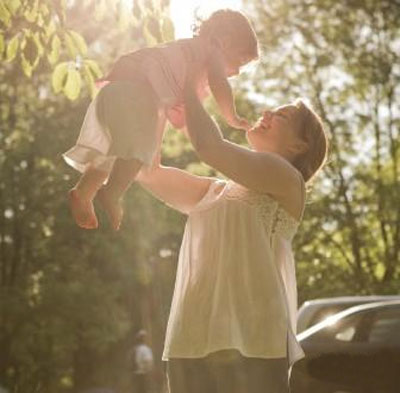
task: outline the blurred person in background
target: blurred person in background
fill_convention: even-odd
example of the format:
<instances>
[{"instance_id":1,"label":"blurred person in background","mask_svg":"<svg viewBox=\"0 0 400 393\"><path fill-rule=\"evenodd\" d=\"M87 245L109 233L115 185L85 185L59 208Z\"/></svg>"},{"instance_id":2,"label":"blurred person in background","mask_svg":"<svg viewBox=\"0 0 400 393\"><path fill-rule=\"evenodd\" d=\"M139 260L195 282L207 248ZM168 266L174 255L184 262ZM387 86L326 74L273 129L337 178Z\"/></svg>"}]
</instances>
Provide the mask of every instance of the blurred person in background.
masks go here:
<instances>
[{"instance_id":1,"label":"blurred person in background","mask_svg":"<svg viewBox=\"0 0 400 393\"><path fill-rule=\"evenodd\" d=\"M133 363L133 377L134 393L148 393L152 391L152 373L154 366L154 361L152 349L146 344L147 338L147 332L142 329L137 334L135 338L135 345L131 352L129 356L131 363Z\"/></svg>"}]
</instances>

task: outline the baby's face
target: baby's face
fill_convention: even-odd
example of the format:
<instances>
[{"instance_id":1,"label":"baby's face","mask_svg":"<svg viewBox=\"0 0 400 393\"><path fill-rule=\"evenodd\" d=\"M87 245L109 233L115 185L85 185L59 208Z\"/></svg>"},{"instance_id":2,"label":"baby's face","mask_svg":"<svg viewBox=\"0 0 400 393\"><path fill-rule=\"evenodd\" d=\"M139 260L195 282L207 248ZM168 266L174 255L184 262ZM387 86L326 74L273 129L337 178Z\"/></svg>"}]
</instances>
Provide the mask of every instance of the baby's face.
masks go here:
<instances>
[{"instance_id":1,"label":"baby's face","mask_svg":"<svg viewBox=\"0 0 400 393\"><path fill-rule=\"evenodd\" d=\"M240 53L235 53L230 56L227 58L226 67L227 75L230 76L238 75L240 72L241 67L256 59L256 57L242 52L242 53L238 52Z\"/></svg>"},{"instance_id":2,"label":"baby's face","mask_svg":"<svg viewBox=\"0 0 400 393\"><path fill-rule=\"evenodd\" d=\"M248 48L244 49L236 46L235 43L228 42L222 46L222 50L225 62L225 69L228 77L238 75L240 72L240 68L259 57L255 54L250 54Z\"/></svg>"}]
</instances>

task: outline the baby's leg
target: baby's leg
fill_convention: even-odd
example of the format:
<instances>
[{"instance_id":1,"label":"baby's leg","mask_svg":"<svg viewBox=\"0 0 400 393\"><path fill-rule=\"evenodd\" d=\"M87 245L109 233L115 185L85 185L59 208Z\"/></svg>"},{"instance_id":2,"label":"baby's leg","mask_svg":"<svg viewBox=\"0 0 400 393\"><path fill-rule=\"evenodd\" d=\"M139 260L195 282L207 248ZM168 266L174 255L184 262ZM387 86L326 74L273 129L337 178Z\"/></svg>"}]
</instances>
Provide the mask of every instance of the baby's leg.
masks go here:
<instances>
[{"instance_id":1,"label":"baby's leg","mask_svg":"<svg viewBox=\"0 0 400 393\"><path fill-rule=\"evenodd\" d=\"M122 199L125 192L133 182L137 174L142 166L142 162L136 159L131 159L127 160L118 158L115 162L107 184L98 191L98 199L107 214L113 229L118 230L122 221L123 211Z\"/></svg>"},{"instance_id":2,"label":"baby's leg","mask_svg":"<svg viewBox=\"0 0 400 393\"><path fill-rule=\"evenodd\" d=\"M93 205L93 199L101 186L106 179L108 175L106 172L93 168L89 167L83 174L76 185L69 192L69 204L74 219L78 226L87 229L94 229L98 227L98 222Z\"/></svg>"},{"instance_id":3,"label":"baby's leg","mask_svg":"<svg viewBox=\"0 0 400 393\"><path fill-rule=\"evenodd\" d=\"M107 183L99 192L98 197L110 220L113 229L118 230L123 216L122 201L123 195L135 178L143 164L150 165L158 148L165 123L164 111L157 97L148 82L138 81L132 84L120 83L111 84L105 92L98 108L105 124L110 132L112 141L109 154L117 157Z\"/></svg>"}]
</instances>

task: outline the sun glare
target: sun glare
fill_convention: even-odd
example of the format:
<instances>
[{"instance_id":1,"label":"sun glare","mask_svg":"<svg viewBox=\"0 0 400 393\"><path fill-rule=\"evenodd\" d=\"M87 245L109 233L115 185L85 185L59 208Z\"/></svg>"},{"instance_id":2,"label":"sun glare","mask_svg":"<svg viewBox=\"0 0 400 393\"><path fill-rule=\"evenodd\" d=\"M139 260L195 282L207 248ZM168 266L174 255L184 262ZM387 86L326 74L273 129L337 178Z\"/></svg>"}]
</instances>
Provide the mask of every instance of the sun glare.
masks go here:
<instances>
[{"instance_id":1,"label":"sun glare","mask_svg":"<svg viewBox=\"0 0 400 393\"><path fill-rule=\"evenodd\" d=\"M171 16L175 26L175 34L176 38L180 38L191 37L192 32L191 28L194 18L194 13L197 9L200 15L207 15L218 9L225 8L229 8L237 10L241 8L242 0L171 0L170 8Z\"/></svg>"}]
</instances>

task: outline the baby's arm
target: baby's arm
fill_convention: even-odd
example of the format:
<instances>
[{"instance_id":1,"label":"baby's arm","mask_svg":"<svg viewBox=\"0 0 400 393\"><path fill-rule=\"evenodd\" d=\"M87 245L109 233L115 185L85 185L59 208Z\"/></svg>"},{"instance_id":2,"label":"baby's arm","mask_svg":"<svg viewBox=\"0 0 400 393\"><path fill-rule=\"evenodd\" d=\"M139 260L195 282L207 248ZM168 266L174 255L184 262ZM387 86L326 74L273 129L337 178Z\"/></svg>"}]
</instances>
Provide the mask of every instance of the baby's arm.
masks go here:
<instances>
[{"instance_id":1,"label":"baby's arm","mask_svg":"<svg viewBox=\"0 0 400 393\"><path fill-rule=\"evenodd\" d=\"M227 78L223 62L222 55L219 51L215 51L210 58L207 65L208 81L210 89L215 99L222 114L228 123L230 125L235 128L246 129L250 126L246 120L239 117L236 112L232 90Z\"/></svg>"}]
</instances>

